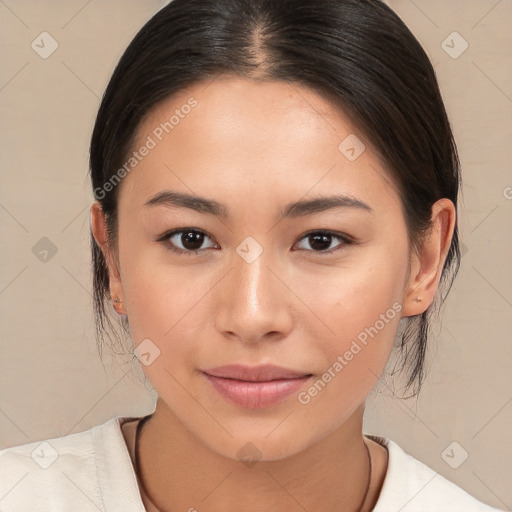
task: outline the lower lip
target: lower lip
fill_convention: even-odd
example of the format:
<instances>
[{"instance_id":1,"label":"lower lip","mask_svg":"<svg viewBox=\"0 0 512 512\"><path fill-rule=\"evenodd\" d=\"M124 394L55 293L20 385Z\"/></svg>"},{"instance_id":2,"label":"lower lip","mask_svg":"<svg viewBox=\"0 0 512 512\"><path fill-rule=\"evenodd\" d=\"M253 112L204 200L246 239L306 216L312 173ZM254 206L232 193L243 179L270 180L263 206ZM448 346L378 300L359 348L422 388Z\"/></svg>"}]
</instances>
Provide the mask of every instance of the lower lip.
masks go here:
<instances>
[{"instance_id":1,"label":"lower lip","mask_svg":"<svg viewBox=\"0 0 512 512\"><path fill-rule=\"evenodd\" d=\"M277 403L288 396L299 390L300 388L311 376L306 376L299 378L252 382L213 376L205 373L204 374L216 390L229 401L241 407L258 409L268 407Z\"/></svg>"}]
</instances>

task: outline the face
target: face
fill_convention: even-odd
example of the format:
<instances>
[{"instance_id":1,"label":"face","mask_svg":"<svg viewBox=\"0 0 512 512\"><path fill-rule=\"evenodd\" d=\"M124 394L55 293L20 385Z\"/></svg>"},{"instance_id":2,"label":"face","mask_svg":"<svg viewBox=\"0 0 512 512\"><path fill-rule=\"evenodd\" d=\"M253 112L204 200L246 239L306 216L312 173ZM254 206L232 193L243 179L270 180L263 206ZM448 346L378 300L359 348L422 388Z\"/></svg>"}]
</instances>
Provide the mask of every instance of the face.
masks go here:
<instances>
[{"instance_id":1,"label":"face","mask_svg":"<svg viewBox=\"0 0 512 512\"><path fill-rule=\"evenodd\" d=\"M305 449L344 426L361 406L385 367L397 332L409 276L409 244L400 199L387 170L363 136L341 111L314 92L298 85L223 77L209 83L197 84L160 104L142 122L133 150L138 152L137 163L119 185L118 276L110 274L115 293L122 298L134 342L145 373L169 411L208 448L233 459L247 442L253 443L267 460L283 458Z\"/></svg>"}]
</instances>

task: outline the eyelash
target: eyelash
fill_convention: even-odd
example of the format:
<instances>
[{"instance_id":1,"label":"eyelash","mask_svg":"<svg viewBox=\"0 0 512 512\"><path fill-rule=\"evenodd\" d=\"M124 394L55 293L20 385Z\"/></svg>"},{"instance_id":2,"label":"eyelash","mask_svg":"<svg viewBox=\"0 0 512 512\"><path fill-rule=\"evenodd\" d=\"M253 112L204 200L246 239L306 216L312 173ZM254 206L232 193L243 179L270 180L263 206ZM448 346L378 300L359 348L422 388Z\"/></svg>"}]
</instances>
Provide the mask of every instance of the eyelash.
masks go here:
<instances>
[{"instance_id":1,"label":"eyelash","mask_svg":"<svg viewBox=\"0 0 512 512\"><path fill-rule=\"evenodd\" d=\"M179 249L170 243L169 238L177 234L181 234L193 232L205 235L210 239L214 238L207 233L201 230L194 228L181 228L166 232L160 237L156 241L164 244L171 251L178 254L184 254L189 256L196 255L205 250L204 249L188 250ZM312 236L313 235L326 235L340 240L344 243L339 244L335 249L320 251L316 251L305 249L299 249L318 254L331 254L341 249L342 247L355 244L355 241L346 235L335 232L323 230L317 230L315 231L310 231L304 234L299 240L299 241Z\"/></svg>"}]
</instances>

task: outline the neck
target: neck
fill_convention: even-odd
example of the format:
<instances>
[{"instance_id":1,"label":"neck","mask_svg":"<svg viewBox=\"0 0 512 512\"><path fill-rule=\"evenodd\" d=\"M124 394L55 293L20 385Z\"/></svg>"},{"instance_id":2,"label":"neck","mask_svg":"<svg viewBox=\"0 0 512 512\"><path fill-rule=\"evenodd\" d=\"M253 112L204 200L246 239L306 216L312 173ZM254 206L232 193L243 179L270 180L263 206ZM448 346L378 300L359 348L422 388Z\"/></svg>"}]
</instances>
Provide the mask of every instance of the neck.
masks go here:
<instances>
[{"instance_id":1,"label":"neck","mask_svg":"<svg viewBox=\"0 0 512 512\"><path fill-rule=\"evenodd\" d=\"M138 444L140 476L147 494L160 510L180 510L216 511L240 508L240 497L243 496L243 509L248 512L266 512L270 509L277 509L284 512L309 511L366 512L373 508L385 474L381 461L381 456L375 446L371 446L368 453L362 434L363 405L338 429L307 449L284 459L268 461L260 460L252 464L224 457L205 446L185 427L159 399L155 412L142 429ZM369 486L369 452L373 460L373 479Z\"/></svg>"}]
</instances>

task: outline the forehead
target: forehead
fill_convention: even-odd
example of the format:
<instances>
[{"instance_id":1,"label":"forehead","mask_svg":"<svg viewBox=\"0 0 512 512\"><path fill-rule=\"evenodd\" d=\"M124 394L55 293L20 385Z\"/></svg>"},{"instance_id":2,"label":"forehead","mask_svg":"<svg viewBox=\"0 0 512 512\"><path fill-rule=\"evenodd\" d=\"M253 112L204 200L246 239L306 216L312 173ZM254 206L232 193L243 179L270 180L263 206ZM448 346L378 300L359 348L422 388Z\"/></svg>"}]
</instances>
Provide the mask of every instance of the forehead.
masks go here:
<instances>
[{"instance_id":1,"label":"forehead","mask_svg":"<svg viewBox=\"0 0 512 512\"><path fill-rule=\"evenodd\" d=\"M236 138L240 141L244 131L251 129L251 137L254 145L264 139L268 144L271 133L274 143L266 147L272 147L291 140L291 136L298 141L311 140L312 131L318 131L323 140L329 134L332 138L332 142L336 143L340 127L349 132L354 132L355 128L340 108L336 107L317 93L299 84L285 81L254 81L249 79L227 75L223 75L210 80L197 83L162 101L146 115L137 132L138 143L165 122L170 121L174 128L167 134L177 139L187 125L193 128L198 137L209 133L214 126L217 139L222 136L226 142ZM195 100L197 105L189 109L188 105Z\"/></svg>"},{"instance_id":2,"label":"forehead","mask_svg":"<svg viewBox=\"0 0 512 512\"><path fill-rule=\"evenodd\" d=\"M386 190L392 200L397 199L388 173L364 136L341 110L317 93L299 84L280 81L257 82L241 78L222 76L210 81L198 83L161 102L149 112L139 126L133 150L147 146L152 147L140 161L123 186L131 196L149 196L168 186L201 195L214 190L232 199L234 194L261 200L265 197L285 195L293 198L338 187L353 195L367 195L373 189L376 196Z\"/></svg>"}]
</instances>

